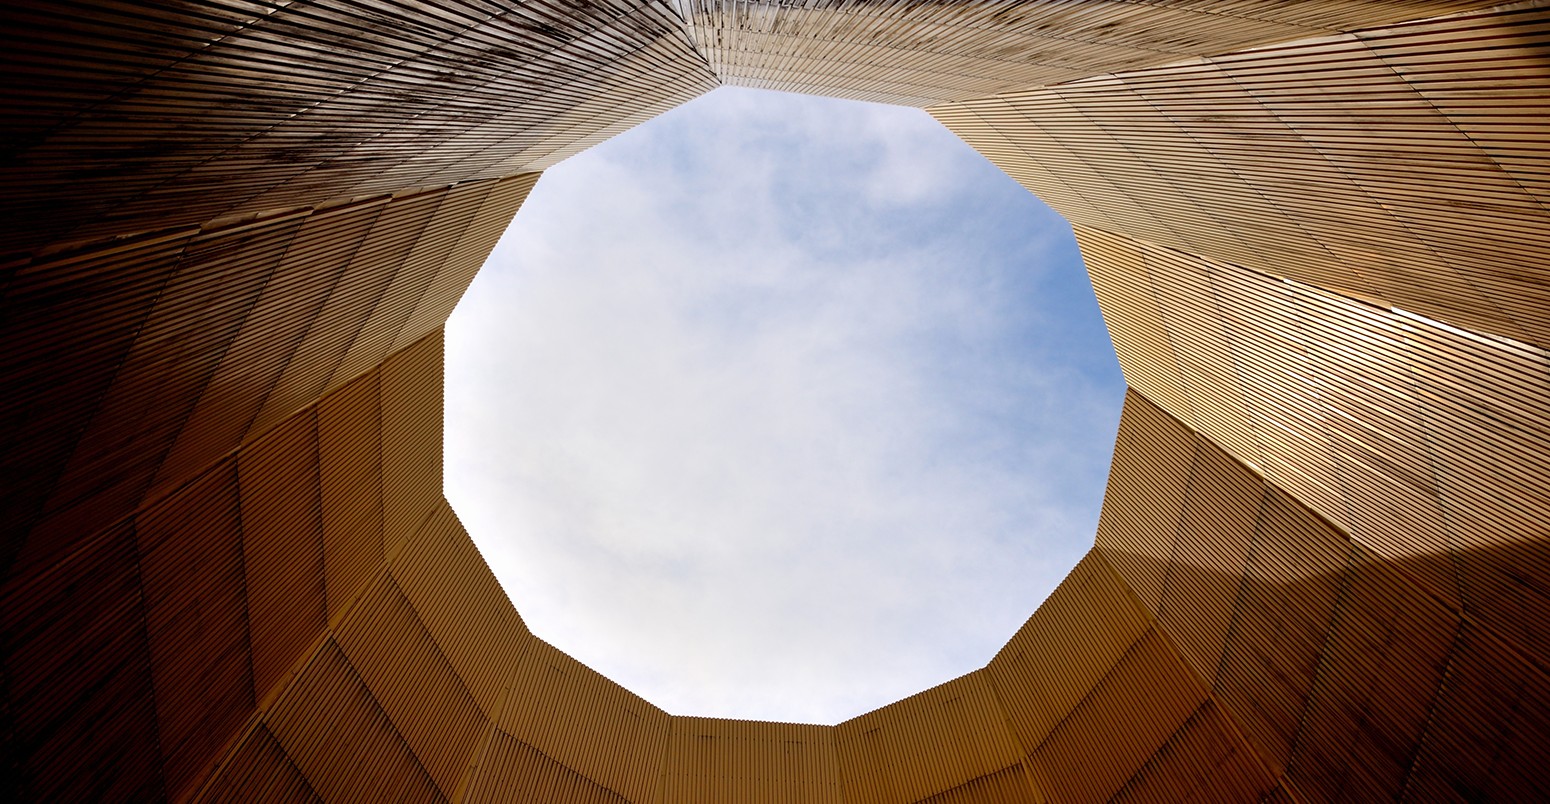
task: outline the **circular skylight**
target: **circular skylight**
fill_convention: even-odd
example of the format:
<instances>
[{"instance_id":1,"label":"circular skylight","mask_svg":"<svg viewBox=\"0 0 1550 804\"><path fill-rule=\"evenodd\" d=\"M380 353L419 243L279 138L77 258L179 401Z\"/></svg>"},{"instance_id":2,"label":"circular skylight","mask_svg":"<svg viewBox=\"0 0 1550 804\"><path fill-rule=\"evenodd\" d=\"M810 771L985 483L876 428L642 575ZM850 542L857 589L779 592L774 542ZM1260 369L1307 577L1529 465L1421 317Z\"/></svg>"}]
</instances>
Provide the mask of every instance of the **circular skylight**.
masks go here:
<instances>
[{"instance_id":1,"label":"circular skylight","mask_svg":"<svg viewBox=\"0 0 1550 804\"><path fill-rule=\"evenodd\" d=\"M743 89L719 89L554 167L542 178L447 326L446 494L534 633L674 714L823 722L843 720L984 665L1091 545L1124 387L1069 228L1062 219L920 110Z\"/></svg>"}]
</instances>

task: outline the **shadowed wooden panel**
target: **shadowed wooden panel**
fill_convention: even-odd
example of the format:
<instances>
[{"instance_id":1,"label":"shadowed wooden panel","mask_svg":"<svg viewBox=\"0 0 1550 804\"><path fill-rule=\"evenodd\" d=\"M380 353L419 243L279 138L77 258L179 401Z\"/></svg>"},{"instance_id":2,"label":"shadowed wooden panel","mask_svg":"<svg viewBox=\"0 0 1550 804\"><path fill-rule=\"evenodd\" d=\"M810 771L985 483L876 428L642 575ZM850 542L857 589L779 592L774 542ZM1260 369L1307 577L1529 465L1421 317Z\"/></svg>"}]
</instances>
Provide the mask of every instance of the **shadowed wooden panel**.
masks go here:
<instances>
[{"instance_id":1,"label":"shadowed wooden panel","mask_svg":"<svg viewBox=\"0 0 1550 804\"><path fill-rule=\"evenodd\" d=\"M391 576L382 575L337 631L336 641L421 764L449 800L453 792L479 737L489 724Z\"/></svg>"},{"instance_id":2,"label":"shadowed wooden panel","mask_svg":"<svg viewBox=\"0 0 1550 804\"><path fill-rule=\"evenodd\" d=\"M205 777L212 763L249 716L255 702L249 644L237 472L231 461L222 462L164 503L136 518L146 619L168 796L178 800L189 794Z\"/></svg>"},{"instance_id":3,"label":"shadowed wooden panel","mask_svg":"<svg viewBox=\"0 0 1550 804\"><path fill-rule=\"evenodd\" d=\"M236 457L241 495L242 539L255 698L264 700L325 628L327 621L325 568L315 412L308 409L275 428Z\"/></svg>"},{"instance_id":4,"label":"shadowed wooden panel","mask_svg":"<svg viewBox=\"0 0 1550 804\"><path fill-rule=\"evenodd\" d=\"M544 169L582 148L705 92L718 84L665 1L583 3L536 2L513 6L472 0L426 5L323 0L303 3L151 3L136 7L34 3L7 7L4 85L28 127L3 141L9 166L0 185L0 254L68 238L87 238L203 221L242 211L273 210ZM99 80L114 88L104 95Z\"/></svg>"},{"instance_id":5,"label":"shadowed wooden panel","mask_svg":"<svg viewBox=\"0 0 1550 804\"><path fill-rule=\"evenodd\" d=\"M421 802L446 801L433 781L333 640L324 644L266 720L266 725L318 795L326 801L365 802L390 801Z\"/></svg>"},{"instance_id":6,"label":"shadowed wooden panel","mask_svg":"<svg viewBox=\"0 0 1550 804\"><path fill-rule=\"evenodd\" d=\"M143 602L140 596L135 533L127 521L90 539L66 559L47 568L10 577L0 591L0 645L3 649L7 728L3 738L9 764L6 781L15 800L153 800L166 796L158 747L159 734Z\"/></svg>"},{"instance_id":7,"label":"shadowed wooden panel","mask_svg":"<svg viewBox=\"0 0 1550 804\"><path fill-rule=\"evenodd\" d=\"M250 801L281 802L315 802L321 804L321 800L266 727L259 725L249 734L230 762L224 773L202 799L206 801L239 804Z\"/></svg>"},{"instance_id":8,"label":"shadowed wooden panel","mask_svg":"<svg viewBox=\"0 0 1550 804\"><path fill-rule=\"evenodd\" d=\"M1534 347L1466 332L1397 309L1384 309L1287 280L1275 281L1241 267L1207 261L1140 241L1130 241L1144 254L1141 262L1151 274L1185 273L1234 314L1224 320L1226 360L1208 385L1237 387L1241 397L1265 402L1246 408L1214 405L1215 416L1198 428L1215 441L1217 432L1245 433L1250 440L1221 445L1374 553L1405 567L1406 575L1455 610L1466 611L1533 654L1547 655L1543 596L1528 589L1550 582L1550 563L1544 547L1550 484L1550 358ZM1159 301L1160 318L1132 316L1133 306L1103 302L1106 316L1125 321L1121 329L1153 329L1148 338L1182 342L1192 340L1196 321ZM1132 260L1092 273L1110 298L1146 291L1146 285L1110 282L1116 271L1136 269ZM1121 506L1100 530L1120 563L1145 551L1121 546ZM1129 458L1122 450L1115 458L1115 477L1135 475L1134 466L1172 459ZM1210 403L1191 394L1187 409L1169 411L1189 423ZM1150 399L1152 377L1140 373L1128 379ZM1145 499L1151 492L1121 488L1125 498ZM1138 591L1150 588L1153 576L1137 576ZM1109 249L1089 253L1092 262L1106 261ZM1169 496L1173 488L1162 485L1154 493ZM1256 415L1273 406L1277 415Z\"/></svg>"}]
</instances>

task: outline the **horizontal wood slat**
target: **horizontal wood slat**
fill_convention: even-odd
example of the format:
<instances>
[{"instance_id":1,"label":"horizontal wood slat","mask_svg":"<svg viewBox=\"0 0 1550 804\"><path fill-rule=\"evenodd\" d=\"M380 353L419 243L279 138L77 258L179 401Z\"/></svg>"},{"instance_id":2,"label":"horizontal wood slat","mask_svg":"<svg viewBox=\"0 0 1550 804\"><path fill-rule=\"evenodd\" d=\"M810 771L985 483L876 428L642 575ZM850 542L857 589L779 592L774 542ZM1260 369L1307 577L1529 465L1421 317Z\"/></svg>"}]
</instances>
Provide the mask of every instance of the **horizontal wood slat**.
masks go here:
<instances>
[{"instance_id":1,"label":"horizontal wood slat","mask_svg":"<svg viewBox=\"0 0 1550 804\"><path fill-rule=\"evenodd\" d=\"M707 91L718 84L665 0L502 4L471 0L425 5L344 0L195 3L161 0L143 4L25 2L6 7L3 99L20 126L1 141L8 168L0 178L0 254L60 241L198 223L240 211L271 210L541 170L583 148Z\"/></svg>"},{"instance_id":2,"label":"horizontal wood slat","mask_svg":"<svg viewBox=\"0 0 1550 804\"><path fill-rule=\"evenodd\" d=\"M859 3L807 0L792 2L748 2L744 0L678 0L695 44L724 83L904 105L923 106L1063 82L1098 74L1232 51L1256 45L1480 7L1486 3L1463 0L1402 3L1320 2L1317 9L1294 10L1274 0L1125 2L1118 0L1005 4L948 3L911 0Z\"/></svg>"},{"instance_id":3,"label":"horizontal wood slat","mask_svg":"<svg viewBox=\"0 0 1550 804\"><path fill-rule=\"evenodd\" d=\"M1410 311L1457 326L1549 348L1550 208L1546 208L1542 167L1550 121L1543 64L1550 39L1550 22L1541 3L1520 3L1493 10L1375 27L1081 79L930 108L941 121L1073 222Z\"/></svg>"}]
</instances>

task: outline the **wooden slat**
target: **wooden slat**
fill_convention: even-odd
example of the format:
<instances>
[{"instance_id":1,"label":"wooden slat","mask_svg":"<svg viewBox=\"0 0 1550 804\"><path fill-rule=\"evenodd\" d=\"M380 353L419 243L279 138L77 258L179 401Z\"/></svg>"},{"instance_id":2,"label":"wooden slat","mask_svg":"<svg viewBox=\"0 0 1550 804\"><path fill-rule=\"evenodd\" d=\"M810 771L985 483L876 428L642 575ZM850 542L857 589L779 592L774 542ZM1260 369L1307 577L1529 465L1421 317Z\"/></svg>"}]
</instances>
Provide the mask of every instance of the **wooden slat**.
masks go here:
<instances>
[{"instance_id":1,"label":"wooden slat","mask_svg":"<svg viewBox=\"0 0 1550 804\"><path fill-rule=\"evenodd\" d=\"M517 661L509 683L511 692L496 723L501 730L605 788L630 800L646 800L662 773L669 732L668 714L543 641L531 638Z\"/></svg>"},{"instance_id":2,"label":"wooden slat","mask_svg":"<svg viewBox=\"0 0 1550 804\"><path fill-rule=\"evenodd\" d=\"M396 729L445 797L451 799L476 743L490 724L392 577L383 574L336 632L338 645Z\"/></svg>"},{"instance_id":3,"label":"wooden slat","mask_svg":"<svg viewBox=\"0 0 1550 804\"><path fill-rule=\"evenodd\" d=\"M325 567L315 411L308 410L295 415L236 456L240 493L243 557L252 657L255 698L264 701L325 629L327 622Z\"/></svg>"},{"instance_id":4,"label":"wooden slat","mask_svg":"<svg viewBox=\"0 0 1550 804\"><path fill-rule=\"evenodd\" d=\"M665 0L635 3L608 1L579 6L550 0L508 8L470 0L426 6L327 0L309 3L151 3L132 9L117 5L28 3L7 21L6 82L27 127L4 142L9 169L0 185L0 254L63 239L136 232L179 223L196 223L245 210L270 210L540 170L599 140L703 93L718 84Z\"/></svg>"},{"instance_id":5,"label":"wooden slat","mask_svg":"<svg viewBox=\"0 0 1550 804\"><path fill-rule=\"evenodd\" d=\"M432 510L443 503L442 493L443 343L443 331L439 327L419 341L388 357L381 366L380 394L382 399L383 535L386 549L390 554L421 527Z\"/></svg>"},{"instance_id":6,"label":"wooden slat","mask_svg":"<svg viewBox=\"0 0 1550 804\"><path fill-rule=\"evenodd\" d=\"M500 707L517 658L531 637L518 613L450 507L443 500L399 553L390 568L393 578L425 628L486 717L493 717Z\"/></svg>"},{"instance_id":7,"label":"wooden slat","mask_svg":"<svg viewBox=\"0 0 1550 804\"><path fill-rule=\"evenodd\" d=\"M986 671L980 670L837 725L834 734L846 802L909 802L939 794L1017 764L1022 753L1010 730Z\"/></svg>"},{"instance_id":8,"label":"wooden slat","mask_svg":"<svg viewBox=\"0 0 1550 804\"><path fill-rule=\"evenodd\" d=\"M136 562L138 552L132 525L127 522L94 536L68 557L45 570L23 573L8 579L0 592L0 636L7 688L8 745L15 776L8 780L18 798L49 800L153 800L165 797L151 665Z\"/></svg>"},{"instance_id":9,"label":"wooden slat","mask_svg":"<svg viewBox=\"0 0 1550 804\"><path fill-rule=\"evenodd\" d=\"M380 417L379 374L370 374L321 401L317 409L318 453L322 518L322 539L328 618L334 622L380 571L385 558L382 536L382 495L380 457Z\"/></svg>"},{"instance_id":10,"label":"wooden slat","mask_svg":"<svg viewBox=\"0 0 1550 804\"><path fill-rule=\"evenodd\" d=\"M0 459L9 486L0 499L0 609L7 767L0 796L25 799L736 801L973 801L1543 798L1550 585L1550 357L1545 56L1550 30L1543 2L1487 6L1470 0L941 3L722 2L718 0L404 4L353 0L119 4L14 2L1 11L0 94L11 114L0 205ZM1131 385L1095 549L986 668L834 727L672 717L528 633L441 495L441 326L543 168L724 81L921 105L1072 220Z\"/></svg>"},{"instance_id":11,"label":"wooden slat","mask_svg":"<svg viewBox=\"0 0 1550 804\"><path fill-rule=\"evenodd\" d=\"M255 702L250 656L237 472L233 463L222 462L165 503L137 517L135 521L159 727L159 742L164 758L164 776L170 798L186 798L203 780L210 767L250 716Z\"/></svg>"},{"instance_id":12,"label":"wooden slat","mask_svg":"<svg viewBox=\"0 0 1550 804\"><path fill-rule=\"evenodd\" d=\"M1110 0L1018 3L1015 7L931 3L906 0L865 4L818 2L738 2L734 0L683 0L682 7L696 45L720 79L729 84L917 106L986 96L1027 87L1059 83L1086 76L1224 52L1260 44L1481 6L1480 2L1361 3L1348 1L1319 3L1318 13L1294 13L1272 0L1239 0L1235 2L1153 2L1141 5Z\"/></svg>"},{"instance_id":13,"label":"wooden slat","mask_svg":"<svg viewBox=\"0 0 1550 804\"><path fill-rule=\"evenodd\" d=\"M850 798L841 798L841 774L835 751L835 730L828 726L691 717L673 717L671 722L660 786L652 800L663 803L707 804L724 801L738 801L753 804L794 801L834 804Z\"/></svg>"},{"instance_id":14,"label":"wooden slat","mask_svg":"<svg viewBox=\"0 0 1550 804\"><path fill-rule=\"evenodd\" d=\"M991 661L985 671L1023 755L1044 742L1052 730L1082 701L1146 631L1151 616L1133 601L1130 590L1108 565L1105 556L1093 550L1073 570Z\"/></svg>"},{"instance_id":15,"label":"wooden slat","mask_svg":"<svg viewBox=\"0 0 1550 804\"><path fill-rule=\"evenodd\" d=\"M331 640L325 643L266 720L267 727L316 793L325 801L369 802L378 801L445 802L434 781L335 643Z\"/></svg>"},{"instance_id":16,"label":"wooden slat","mask_svg":"<svg viewBox=\"0 0 1550 804\"><path fill-rule=\"evenodd\" d=\"M1089 801L1106 799L1118 793L1153 754L1164 748L1205 699L1205 691L1163 635L1153 628L1136 641L1116 665L1033 752L1028 766L1037 786L1055 800ZM1115 729L1116 723L1125 723L1127 728Z\"/></svg>"},{"instance_id":17,"label":"wooden slat","mask_svg":"<svg viewBox=\"0 0 1550 804\"><path fill-rule=\"evenodd\" d=\"M206 796L204 801L237 804L249 801L302 802L317 802L321 804L321 800L266 727L260 725L249 734L237 752L226 772Z\"/></svg>"},{"instance_id":18,"label":"wooden slat","mask_svg":"<svg viewBox=\"0 0 1550 804\"><path fill-rule=\"evenodd\" d=\"M1091 77L932 108L943 122L973 142L984 141L983 124L999 132L1020 149L987 152L991 159L1076 222L1365 299L1376 299L1436 320L1545 347L1546 255L1550 218L1532 162L1542 154L1546 107L1529 99L1544 94L1543 58L1550 31L1542 6L1530 3L1418 22L1404 22Z\"/></svg>"}]
</instances>

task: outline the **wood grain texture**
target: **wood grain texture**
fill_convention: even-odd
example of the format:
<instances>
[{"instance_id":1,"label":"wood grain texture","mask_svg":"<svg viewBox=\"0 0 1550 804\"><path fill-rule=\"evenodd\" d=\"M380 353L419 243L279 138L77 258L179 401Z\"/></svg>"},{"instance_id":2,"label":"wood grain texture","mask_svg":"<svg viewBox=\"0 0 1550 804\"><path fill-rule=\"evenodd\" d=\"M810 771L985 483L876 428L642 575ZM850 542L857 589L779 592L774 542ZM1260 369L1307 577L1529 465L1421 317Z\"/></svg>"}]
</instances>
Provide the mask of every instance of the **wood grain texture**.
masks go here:
<instances>
[{"instance_id":1,"label":"wood grain texture","mask_svg":"<svg viewBox=\"0 0 1550 804\"><path fill-rule=\"evenodd\" d=\"M215 0L27 2L0 8L0 388L0 797L9 800L736 802L972 802L1542 799L1550 731L1550 217L1550 8L1536 0L1493 7L1468 0L1040 0L1018 4L901 0L623 0L411 3L394 0ZM1094 548L984 668L834 726L721 720L665 712L530 633L441 494L442 324L545 167L724 82L921 106L1072 221L1130 390Z\"/></svg>"}]
</instances>

